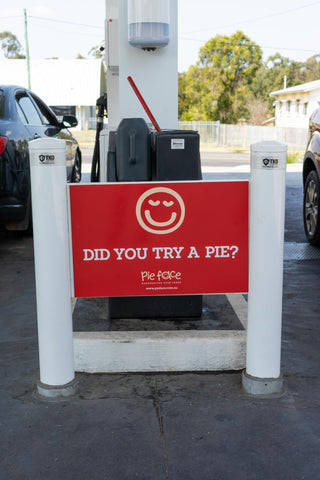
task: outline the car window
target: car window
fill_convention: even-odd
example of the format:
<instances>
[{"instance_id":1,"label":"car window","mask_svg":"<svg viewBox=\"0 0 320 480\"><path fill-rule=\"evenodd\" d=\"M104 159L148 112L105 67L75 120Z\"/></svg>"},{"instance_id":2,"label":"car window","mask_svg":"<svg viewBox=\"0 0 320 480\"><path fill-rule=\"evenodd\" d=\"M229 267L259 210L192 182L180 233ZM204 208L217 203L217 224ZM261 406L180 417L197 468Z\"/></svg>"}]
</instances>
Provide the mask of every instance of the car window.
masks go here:
<instances>
[{"instance_id":1,"label":"car window","mask_svg":"<svg viewBox=\"0 0 320 480\"><path fill-rule=\"evenodd\" d=\"M24 95L20 95L16 97L16 99L18 107L18 112L20 117L23 122L32 125L42 125L42 123L39 115L36 109L31 100L28 96Z\"/></svg>"},{"instance_id":2,"label":"car window","mask_svg":"<svg viewBox=\"0 0 320 480\"><path fill-rule=\"evenodd\" d=\"M39 98L34 95L31 95L37 106L39 108L40 114L42 118L42 123L46 125L57 125L57 120L55 116Z\"/></svg>"},{"instance_id":3,"label":"car window","mask_svg":"<svg viewBox=\"0 0 320 480\"><path fill-rule=\"evenodd\" d=\"M27 119L24 114L19 104L17 102L17 108L18 114L21 120L24 124L27 124L28 123Z\"/></svg>"}]
</instances>

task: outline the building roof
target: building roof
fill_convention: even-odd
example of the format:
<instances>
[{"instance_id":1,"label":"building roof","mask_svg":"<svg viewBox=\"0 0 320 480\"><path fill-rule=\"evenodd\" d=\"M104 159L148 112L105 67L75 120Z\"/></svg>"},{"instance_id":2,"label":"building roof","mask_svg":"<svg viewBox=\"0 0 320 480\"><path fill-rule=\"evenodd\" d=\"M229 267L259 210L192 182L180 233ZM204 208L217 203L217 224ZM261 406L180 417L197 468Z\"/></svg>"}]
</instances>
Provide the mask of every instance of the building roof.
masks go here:
<instances>
[{"instance_id":1,"label":"building roof","mask_svg":"<svg viewBox=\"0 0 320 480\"><path fill-rule=\"evenodd\" d=\"M48 59L44 60L30 60L31 90L44 100L44 102L51 106L88 106L95 105L97 99L102 93L106 91L106 80L103 63L101 59L77 59L73 60ZM25 59L7 60L0 60L0 84L13 84L28 88L28 79L27 62Z\"/></svg>"},{"instance_id":2,"label":"building roof","mask_svg":"<svg viewBox=\"0 0 320 480\"><path fill-rule=\"evenodd\" d=\"M298 85L284 89L278 90L279 91L274 91L269 94L270 96L274 96L293 93L299 93L308 92L316 89L320 89L320 80L315 80L317 81L314 81Z\"/></svg>"}]
</instances>

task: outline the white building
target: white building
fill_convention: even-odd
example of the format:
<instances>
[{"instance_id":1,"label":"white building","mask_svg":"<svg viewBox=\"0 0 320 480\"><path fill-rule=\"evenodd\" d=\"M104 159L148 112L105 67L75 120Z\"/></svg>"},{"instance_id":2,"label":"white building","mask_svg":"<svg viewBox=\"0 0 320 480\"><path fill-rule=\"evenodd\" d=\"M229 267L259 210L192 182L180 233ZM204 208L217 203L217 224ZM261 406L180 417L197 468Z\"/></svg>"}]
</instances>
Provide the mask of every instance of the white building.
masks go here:
<instances>
[{"instance_id":1,"label":"white building","mask_svg":"<svg viewBox=\"0 0 320 480\"><path fill-rule=\"evenodd\" d=\"M78 129L95 128L95 109L96 101L100 95L106 91L106 78L104 65L101 59L79 59L71 60L47 59L45 60L30 60L30 70L31 90L37 95L59 115L68 114L73 114L78 118ZM14 59L0 60L0 84L13 84L28 88L28 78L27 61L23 59L13 60Z\"/></svg>"},{"instance_id":2,"label":"white building","mask_svg":"<svg viewBox=\"0 0 320 480\"><path fill-rule=\"evenodd\" d=\"M275 125L281 127L285 127L308 128L308 124L311 114L320 104L320 80L314 81L276 91L271 92L270 95L276 97L275 106Z\"/></svg>"}]
</instances>

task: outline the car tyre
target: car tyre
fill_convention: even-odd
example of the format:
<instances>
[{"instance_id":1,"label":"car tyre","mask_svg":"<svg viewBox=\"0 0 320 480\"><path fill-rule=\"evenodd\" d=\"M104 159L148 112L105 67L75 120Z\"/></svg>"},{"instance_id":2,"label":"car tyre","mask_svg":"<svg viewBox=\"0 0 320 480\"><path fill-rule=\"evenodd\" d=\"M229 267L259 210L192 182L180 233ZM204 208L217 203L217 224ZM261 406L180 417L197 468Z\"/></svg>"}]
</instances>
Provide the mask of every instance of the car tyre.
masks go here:
<instances>
[{"instance_id":1,"label":"car tyre","mask_svg":"<svg viewBox=\"0 0 320 480\"><path fill-rule=\"evenodd\" d=\"M74 183L79 183L81 180L81 156L79 152L80 151L77 151L75 157L75 161L72 173L71 182Z\"/></svg>"},{"instance_id":2,"label":"car tyre","mask_svg":"<svg viewBox=\"0 0 320 480\"><path fill-rule=\"evenodd\" d=\"M320 185L319 178L316 171L312 170L308 175L305 182L304 188L303 211L305 233L308 241L311 245L320 246L320 223L319 219L320 207Z\"/></svg>"}]
</instances>

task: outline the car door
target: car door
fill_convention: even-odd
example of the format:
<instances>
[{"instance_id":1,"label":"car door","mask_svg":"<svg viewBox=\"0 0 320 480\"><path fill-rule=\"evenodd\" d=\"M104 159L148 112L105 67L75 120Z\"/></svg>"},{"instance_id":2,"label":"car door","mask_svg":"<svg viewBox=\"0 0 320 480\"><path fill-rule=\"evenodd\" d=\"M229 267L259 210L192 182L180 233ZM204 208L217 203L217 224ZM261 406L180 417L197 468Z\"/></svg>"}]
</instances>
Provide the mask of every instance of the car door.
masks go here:
<instances>
[{"instance_id":1,"label":"car door","mask_svg":"<svg viewBox=\"0 0 320 480\"><path fill-rule=\"evenodd\" d=\"M21 119L30 135L29 140L35 139L48 136L62 138L66 143L66 154L67 174L69 179L72 170L74 157L73 146L71 135L64 135L55 116L39 98L24 91L18 91L15 96L18 112Z\"/></svg>"},{"instance_id":2,"label":"car door","mask_svg":"<svg viewBox=\"0 0 320 480\"><path fill-rule=\"evenodd\" d=\"M47 126L43 124L39 114L34 104L31 99L28 95L26 91L18 91L15 95L16 104L18 113L21 120L29 133L29 140L31 140L45 136L45 130Z\"/></svg>"},{"instance_id":3,"label":"car door","mask_svg":"<svg viewBox=\"0 0 320 480\"><path fill-rule=\"evenodd\" d=\"M0 121L1 125L0 130L1 135L9 140L7 145L0 160L0 196L9 197L18 203L25 205L26 203L30 188L29 173L28 145L27 138L28 133L21 123L15 121L15 115L10 109L12 102L10 92L6 90L0 90L0 103L2 106L0 113Z\"/></svg>"},{"instance_id":4,"label":"car door","mask_svg":"<svg viewBox=\"0 0 320 480\"><path fill-rule=\"evenodd\" d=\"M40 114L43 124L51 128L47 128L44 133L48 136L54 136L65 141L66 145L66 157L67 175L69 181L71 178L72 172L75 160L76 150L76 144L70 132L59 123L55 115L52 111L41 99L31 92L29 93L37 108Z\"/></svg>"}]
</instances>

